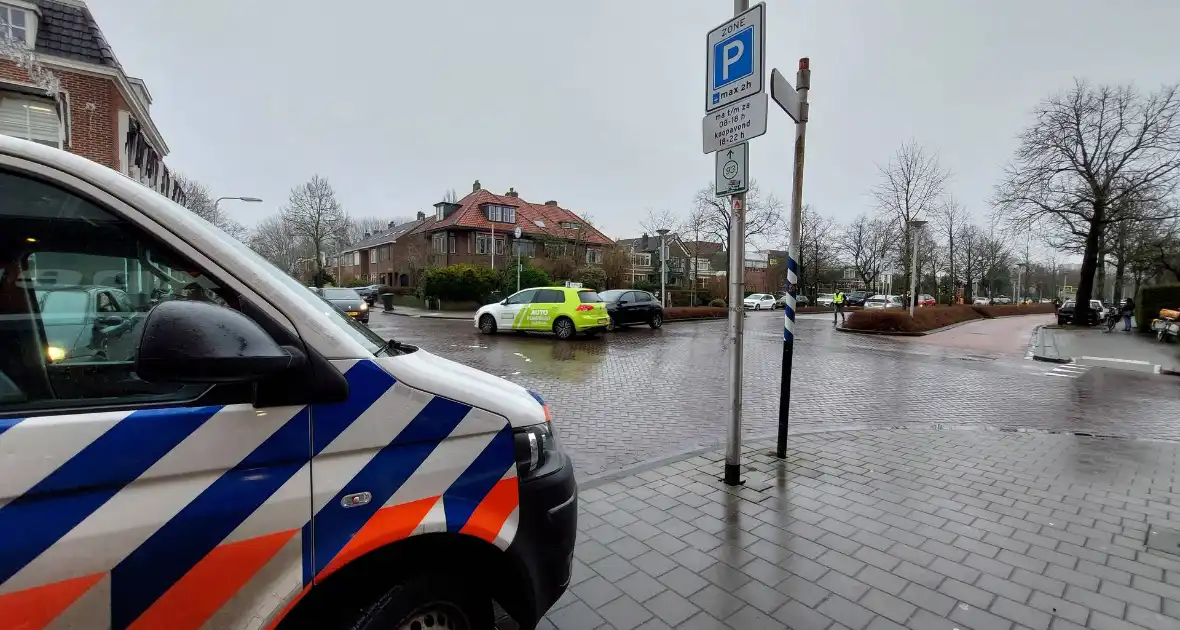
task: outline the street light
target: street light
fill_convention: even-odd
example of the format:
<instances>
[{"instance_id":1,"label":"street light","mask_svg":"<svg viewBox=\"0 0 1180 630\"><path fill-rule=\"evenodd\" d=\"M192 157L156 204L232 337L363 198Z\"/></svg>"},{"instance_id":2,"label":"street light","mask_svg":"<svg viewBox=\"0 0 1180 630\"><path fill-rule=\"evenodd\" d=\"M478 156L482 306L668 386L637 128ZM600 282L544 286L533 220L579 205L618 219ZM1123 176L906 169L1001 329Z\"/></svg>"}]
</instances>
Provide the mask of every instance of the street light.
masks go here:
<instances>
[{"instance_id":1,"label":"street light","mask_svg":"<svg viewBox=\"0 0 1180 630\"><path fill-rule=\"evenodd\" d=\"M657 229L657 233L660 237L660 257L661 271L660 275L661 287L661 305L666 306L666 291L665 287L666 267L666 236L670 230L666 228Z\"/></svg>"},{"instance_id":2,"label":"street light","mask_svg":"<svg viewBox=\"0 0 1180 630\"><path fill-rule=\"evenodd\" d=\"M912 253L910 293L910 312L911 318L914 314L917 297L918 271L917 267L918 261L918 239L920 238L921 228L929 222L915 219L908 222L909 227L913 230L911 239Z\"/></svg>"},{"instance_id":3,"label":"street light","mask_svg":"<svg viewBox=\"0 0 1180 630\"><path fill-rule=\"evenodd\" d=\"M214 208L217 209L221 201L226 200L237 200L250 203L259 203L263 201L261 198L245 196L238 197L234 197L220 197L215 200Z\"/></svg>"}]
</instances>

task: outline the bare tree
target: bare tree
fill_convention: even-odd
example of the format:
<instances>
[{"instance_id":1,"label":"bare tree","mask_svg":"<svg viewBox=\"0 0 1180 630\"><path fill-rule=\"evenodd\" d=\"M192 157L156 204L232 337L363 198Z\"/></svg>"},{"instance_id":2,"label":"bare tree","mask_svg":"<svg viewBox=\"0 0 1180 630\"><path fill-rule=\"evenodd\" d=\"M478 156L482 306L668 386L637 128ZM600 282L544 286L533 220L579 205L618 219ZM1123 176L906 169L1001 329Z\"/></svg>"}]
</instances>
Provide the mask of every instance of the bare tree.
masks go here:
<instances>
[{"instance_id":1,"label":"bare tree","mask_svg":"<svg viewBox=\"0 0 1180 630\"><path fill-rule=\"evenodd\" d=\"M345 237L348 224L347 218L341 205L335 196L335 192L326 178L314 175L311 180L292 189L288 203L281 209L281 219L288 224L293 233L310 245L315 259L315 282L317 286L322 286L323 266L323 254L329 244Z\"/></svg>"},{"instance_id":2,"label":"bare tree","mask_svg":"<svg viewBox=\"0 0 1180 630\"><path fill-rule=\"evenodd\" d=\"M248 241L250 247L281 270L290 275L296 275L299 260L310 257L310 248L307 244L280 215L272 215L262 220L255 228Z\"/></svg>"},{"instance_id":3,"label":"bare tree","mask_svg":"<svg viewBox=\"0 0 1180 630\"><path fill-rule=\"evenodd\" d=\"M694 208L678 229L681 236L681 240L690 259L688 263L689 267L687 271L689 275L691 305L696 305L696 292L699 282L702 260L707 260L716 247L703 239L713 236L709 230L709 218L706 210L699 208Z\"/></svg>"},{"instance_id":4,"label":"bare tree","mask_svg":"<svg viewBox=\"0 0 1180 630\"><path fill-rule=\"evenodd\" d=\"M1005 178L997 187L995 203L1015 228L1031 231L1034 227L1079 241L1082 246L1082 264L1074 317L1084 320L1088 314L1103 237L1110 225L1133 218L1132 208L1171 197L1180 181L1180 87L1174 84L1145 95L1129 86L1093 86L1079 79L1071 90L1048 98L1036 108L1034 123L1022 133L1014 161L1005 170ZM1160 221L1176 217L1175 209L1161 203L1154 206L1163 212L1142 219ZM1135 198L1136 204L1124 203Z\"/></svg>"},{"instance_id":5,"label":"bare tree","mask_svg":"<svg viewBox=\"0 0 1180 630\"><path fill-rule=\"evenodd\" d=\"M454 188L450 188L443 196L442 201L449 203L458 203L458 196L456 191Z\"/></svg>"},{"instance_id":6,"label":"bare tree","mask_svg":"<svg viewBox=\"0 0 1180 630\"><path fill-rule=\"evenodd\" d=\"M247 235L247 229L243 224L231 218L217 204L207 186L195 180L176 174L175 179L176 184L183 192L184 206L191 211L236 239L241 240L245 239Z\"/></svg>"},{"instance_id":7,"label":"bare tree","mask_svg":"<svg viewBox=\"0 0 1180 630\"><path fill-rule=\"evenodd\" d=\"M840 245L857 274L866 285L871 285L881 274L889 263L898 232L895 221L882 217L871 217L862 213L846 227Z\"/></svg>"},{"instance_id":8,"label":"bare tree","mask_svg":"<svg viewBox=\"0 0 1180 630\"><path fill-rule=\"evenodd\" d=\"M947 254L945 258L950 285L950 293L953 299L956 293L958 276L956 272L956 238L968 220L967 210L951 196L946 196L941 203L934 207L931 215L932 227L931 234L944 240L947 248Z\"/></svg>"},{"instance_id":9,"label":"bare tree","mask_svg":"<svg viewBox=\"0 0 1180 630\"><path fill-rule=\"evenodd\" d=\"M819 280L824 272L839 261L839 252L834 243L835 224L831 218L820 215L811 205L805 205L802 210L800 230L799 257L799 283L806 293L809 286L814 297L818 292Z\"/></svg>"},{"instance_id":10,"label":"bare tree","mask_svg":"<svg viewBox=\"0 0 1180 630\"><path fill-rule=\"evenodd\" d=\"M388 231L391 223L396 226L413 220L405 217L396 217L389 219L374 216L362 217L348 216L347 221L347 226L340 244L344 246L352 246L365 239L365 235L373 236Z\"/></svg>"},{"instance_id":11,"label":"bare tree","mask_svg":"<svg viewBox=\"0 0 1180 630\"><path fill-rule=\"evenodd\" d=\"M872 193L880 209L898 223L898 228L902 236L900 258L908 282L911 260L910 252L912 239L910 221L929 216L935 211L950 174L940 164L936 154L930 154L914 140L903 144L887 165L878 167L881 180L873 189Z\"/></svg>"},{"instance_id":12,"label":"bare tree","mask_svg":"<svg viewBox=\"0 0 1180 630\"><path fill-rule=\"evenodd\" d=\"M745 208L745 231L747 242L754 238L772 239L782 227L782 203L772 194L763 197L756 181L751 181L746 197ZM702 213L706 232L716 240L725 243L728 250L729 237L731 226L731 202L729 197L715 197L714 186L710 184L697 192L694 198L694 208Z\"/></svg>"}]
</instances>

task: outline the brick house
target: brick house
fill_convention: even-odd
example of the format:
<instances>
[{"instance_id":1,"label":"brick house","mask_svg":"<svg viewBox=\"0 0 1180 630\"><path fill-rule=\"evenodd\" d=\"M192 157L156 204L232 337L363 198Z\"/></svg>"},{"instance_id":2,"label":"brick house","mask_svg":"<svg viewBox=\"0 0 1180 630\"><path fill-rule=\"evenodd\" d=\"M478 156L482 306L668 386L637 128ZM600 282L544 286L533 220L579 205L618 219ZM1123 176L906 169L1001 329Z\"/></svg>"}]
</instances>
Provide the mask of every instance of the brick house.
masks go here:
<instances>
[{"instance_id":1,"label":"brick house","mask_svg":"<svg viewBox=\"0 0 1180 630\"><path fill-rule=\"evenodd\" d=\"M705 241L685 241L676 233L666 235L668 250L668 267L665 279L667 286L674 288L688 288L693 278L696 278L698 288L704 286L714 267L712 257L721 250L721 244ZM658 284L660 280L660 237L644 233L641 237L617 240L616 244L630 252L631 266L626 273L631 286L644 282Z\"/></svg>"},{"instance_id":2,"label":"brick house","mask_svg":"<svg viewBox=\"0 0 1180 630\"><path fill-rule=\"evenodd\" d=\"M478 180L473 185L472 192L456 202L440 202L436 204L434 220L426 223L415 231L429 242L432 266L446 266L462 263L490 266L503 270L518 253L524 258L533 259L541 266L546 266L545 261L567 260L578 266L602 264L606 248L613 246L614 242L572 211L562 208L553 200L538 204L523 200L513 188L501 196L482 188ZM513 234L517 227L521 228L522 236L518 241Z\"/></svg>"},{"instance_id":3,"label":"brick house","mask_svg":"<svg viewBox=\"0 0 1180 630\"><path fill-rule=\"evenodd\" d=\"M0 38L4 39L0 61L0 134L15 136L68 151L112 168L179 201L181 194L163 160L170 150L150 116L151 96L143 80L127 75L83 0L0 0ZM52 77L61 85L56 93L51 93Z\"/></svg>"},{"instance_id":4,"label":"brick house","mask_svg":"<svg viewBox=\"0 0 1180 630\"><path fill-rule=\"evenodd\" d=\"M576 214L557 205L556 201L534 204L521 199L513 189L500 196L486 190L476 180L471 193L456 202L443 201L435 204L432 216L419 211L416 221L390 226L386 232L367 236L361 241L328 258L328 268L340 284L358 280L400 287L414 287L422 270L462 263L487 266L503 269L512 264L518 251L522 257L541 267L551 266L560 259L577 266L602 263L605 249L614 245L612 241ZM516 227L521 227L522 235L518 241L514 235Z\"/></svg>"},{"instance_id":5,"label":"brick house","mask_svg":"<svg viewBox=\"0 0 1180 630\"><path fill-rule=\"evenodd\" d=\"M368 234L359 242L334 255L328 257L327 269L332 273L340 284L358 280L396 287L410 287L417 276L429 263L429 243L416 230L434 221L433 217L428 217L420 211L415 220L401 224L389 223L385 231L375 234Z\"/></svg>"}]
</instances>

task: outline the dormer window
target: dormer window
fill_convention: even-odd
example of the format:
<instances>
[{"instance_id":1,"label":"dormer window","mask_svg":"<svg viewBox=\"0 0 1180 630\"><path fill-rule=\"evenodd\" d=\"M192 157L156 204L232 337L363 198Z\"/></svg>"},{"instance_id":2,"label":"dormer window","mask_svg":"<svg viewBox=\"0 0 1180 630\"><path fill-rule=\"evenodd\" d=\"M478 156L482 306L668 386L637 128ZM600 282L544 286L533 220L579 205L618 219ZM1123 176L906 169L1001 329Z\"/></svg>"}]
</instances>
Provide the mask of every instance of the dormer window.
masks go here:
<instances>
[{"instance_id":1,"label":"dormer window","mask_svg":"<svg viewBox=\"0 0 1180 630\"><path fill-rule=\"evenodd\" d=\"M29 36L31 17L29 11L21 8L0 5L0 36L31 46Z\"/></svg>"},{"instance_id":2,"label":"dormer window","mask_svg":"<svg viewBox=\"0 0 1180 630\"><path fill-rule=\"evenodd\" d=\"M496 204L487 204L485 207L485 216L489 221L494 222L508 223L515 224L516 222L515 212L516 208L511 206Z\"/></svg>"},{"instance_id":3,"label":"dormer window","mask_svg":"<svg viewBox=\"0 0 1180 630\"><path fill-rule=\"evenodd\" d=\"M580 227L578 223L569 221L560 222L560 226L565 229L575 230Z\"/></svg>"}]
</instances>

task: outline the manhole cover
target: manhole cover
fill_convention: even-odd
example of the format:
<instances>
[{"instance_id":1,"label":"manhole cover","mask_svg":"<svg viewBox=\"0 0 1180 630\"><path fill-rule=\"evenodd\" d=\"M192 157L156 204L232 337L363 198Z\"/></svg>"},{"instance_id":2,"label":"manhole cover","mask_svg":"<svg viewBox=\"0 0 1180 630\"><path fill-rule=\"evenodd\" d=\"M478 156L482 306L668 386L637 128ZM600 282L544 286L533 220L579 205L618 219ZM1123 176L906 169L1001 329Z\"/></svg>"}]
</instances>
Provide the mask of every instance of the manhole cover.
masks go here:
<instances>
[{"instance_id":1,"label":"manhole cover","mask_svg":"<svg viewBox=\"0 0 1180 630\"><path fill-rule=\"evenodd\" d=\"M1163 527L1153 526L1149 529L1146 545L1148 548L1173 554L1180 554L1180 530L1171 529Z\"/></svg>"}]
</instances>

